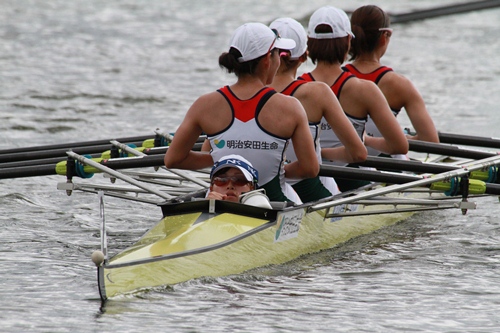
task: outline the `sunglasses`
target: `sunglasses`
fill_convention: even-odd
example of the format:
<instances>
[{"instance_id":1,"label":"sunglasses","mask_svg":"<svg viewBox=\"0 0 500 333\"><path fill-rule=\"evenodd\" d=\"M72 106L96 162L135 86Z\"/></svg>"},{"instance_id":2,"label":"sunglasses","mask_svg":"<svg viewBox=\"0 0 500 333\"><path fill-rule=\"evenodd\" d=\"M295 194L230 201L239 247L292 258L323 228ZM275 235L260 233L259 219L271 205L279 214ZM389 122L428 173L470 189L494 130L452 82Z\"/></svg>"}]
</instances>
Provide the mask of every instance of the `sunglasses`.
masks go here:
<instances>
[{"instance_id":1,"label":"sunglasses","mask_svg":"<svg viewBox=\"0 0 500 333\"><path fill-rule=\"evenodd\" d=\"M236 175L238 176L222 177L214 177L212 181L212 183L216 185L217 186L224 186L228 184L231 181L233 185L238 186L244 186L251 183L251 182L246 179L245 176L241 175Z\"/></svg>"},{"instance_id":2,"label":"sunglasses","mask_svg":"<svg viewBox=\"0 0 500 333\"><path fill-rule=\"evenodd\" d=\"M275 37L272 43L269 48L267 53L269 53L273 48L275 43L278 38L281 38L277 30L275 29L271 29L275 35Z\"/></svg>"}]
</instances>

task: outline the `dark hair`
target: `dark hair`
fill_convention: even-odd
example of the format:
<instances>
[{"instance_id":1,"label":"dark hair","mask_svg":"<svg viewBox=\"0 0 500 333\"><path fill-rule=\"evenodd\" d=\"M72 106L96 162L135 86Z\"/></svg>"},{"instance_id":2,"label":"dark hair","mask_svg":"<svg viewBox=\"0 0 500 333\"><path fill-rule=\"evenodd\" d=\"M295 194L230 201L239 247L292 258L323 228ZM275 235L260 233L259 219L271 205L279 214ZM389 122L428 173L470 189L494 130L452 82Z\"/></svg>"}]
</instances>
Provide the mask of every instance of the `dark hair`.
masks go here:
<instances>
[{"instance_id":1,"label":"dark hair","mask_svg":"<svg viewBox=\"0 0 500 333\"><path fill-rule=\"evenodd\" d=\"M256 69L260 61L265 55L249 61L243 62L239 62L238 58L242 57L240 51L235 48L231 47L229 51L222 53L219 57L219 66L226 69L228 73L235 73L236 76L239 77L246 74L253 75L256 71ZM276 52L277 48L273 48L272 52Z\"/></svg>"},{"instance_id":2,"label":"dark hair","mask_svg":"<svg viewBox=\"0 0 500 333\"><path fill-rule=\"evenodd\" d=\"M346 37L338 38L321 39L309 38L307 44L309 53L309 57L314 65L318 61L322 61L333 64L337 63L342 64L345 60L349 45L349 38L347 35ZM318 33L329 33L333 32L331 26L325 24L321 24L316 27L315 32Z\"/></svg>"},{"instance_id":3,"label":"dark hair","mask_svg":"<svg viewBox=\"0 0 500 333\"><path fill-rule=\"evenodd\" d=\"M388 14L384 12L381 8L373 5L366 5L368 6L363 6L357 9L352 13L351 20L351 27L352 31L356 37L351 42L351 47L349 51L350 59L353 60L364 53L370 53L375 49L380 38L384 31L379 31L380 28L388 28L390 24L390 18Z\"/></svg>"}]
</instances>

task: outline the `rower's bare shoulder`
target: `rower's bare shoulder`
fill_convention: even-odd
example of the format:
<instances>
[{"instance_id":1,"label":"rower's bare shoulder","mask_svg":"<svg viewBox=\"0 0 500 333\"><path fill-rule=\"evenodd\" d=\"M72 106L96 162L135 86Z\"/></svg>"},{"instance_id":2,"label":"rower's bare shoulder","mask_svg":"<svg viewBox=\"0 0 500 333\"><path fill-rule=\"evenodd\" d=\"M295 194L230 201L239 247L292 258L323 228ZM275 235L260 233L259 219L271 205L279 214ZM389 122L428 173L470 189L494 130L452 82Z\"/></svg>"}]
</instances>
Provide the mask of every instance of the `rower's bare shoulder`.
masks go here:
<instances>
[{"instance_id":1,"label":"rower's bare shoulder","mask_svg":"<svg viewBox=\"0 0 500 333\"><path fill-rule=\"evenodd\" d=\"M328 97L335 97L331 88L326 83L318 81L312 81L299 87L297 91L294 96L295 96L300 100L309 100L317 102L322 100Z\"/></svg>"},{"instance_id":2,"label":"rower's bare shoulder","mask_svg":"<svg viewBox=\"0 0 500 333\"><path fill-rule=\"evenodd\" d=\"M192 105L199 104L207 106L215 103L219 103L224 100L224 98L221 94L216 91L213 91L200 96L197 99Z\"/></svg>"},{"instance_id":3,"label":"rower's bare shoulder","mask_svg":"<svg viewBox=\"0 0 500 333\"><path fill-rule=\"evenodd\" d=\"M379 85L380 89L386 94L394 94L403 98L406 99L419 94L416 88L410 79L403 75L395 72L389 72L380 80Z\"/></svg>"},{"instance_id":4,"label":"rower's bare shoulder","mask_svg":"<svg viewBox=\"0 0 500 333\"><path fill-rule=\"evenodd\" d=\"M206 110L210 109L211 110L215 110L223 108L227 103L224 98L220 93L216 92L211 92L206 94L202 95L195 100L188 111L189 114L195 113L199 113L206 114Z\"/></svg>"},{"instance_id":5,"label":"rower's bare shoulder","mask_svg":"<svg viewBox=\"0 0 500 333\"><path fill-rule=\"evenodd\" d=\"M404 89L409 85L412 85L411 81L408 78L401 74L392 71L387 73L381 78L379 82L379 86L387 86L393 89L399 90Z\"/></svg>"},{"instance_id":6,"label":"rower's bare shoulder","mask_svg":"<svg viewBox=\"0 0 500 333\"><path fill-rule=\"evenodd\" d=\"M273 109L282 110L288 110L293 111L297 109L302 109L302 106L299 100L295 97L282 94L275 94L269 101L269 106L273 108Z\"/></svg>"},{"instance_id":7,"label":"rower's bare shoulder","mask_svg":"<svg viewBox=\"0 0 500 333\"><path fill-rule=\"evenodd\" d=\"M308 93L315 96L321 96L325 94L332 93L333 93L330 86L323 82L317 81L311 81L313 82L309 82L303 86L307 89Z\"/></svg>"},{"instance_id":8,"label":"rower's bare shoulder","mask_svg":"<svg viewBox=\"0 0 500 333\"><path fill-rule=\"evenodd\" d=\"M368 97L374 94L381 94L380 90L374 82L357 78L352 78L345 83L342 89L347 92L355 94L361 97Z\"/></svg>"}]
</instances>

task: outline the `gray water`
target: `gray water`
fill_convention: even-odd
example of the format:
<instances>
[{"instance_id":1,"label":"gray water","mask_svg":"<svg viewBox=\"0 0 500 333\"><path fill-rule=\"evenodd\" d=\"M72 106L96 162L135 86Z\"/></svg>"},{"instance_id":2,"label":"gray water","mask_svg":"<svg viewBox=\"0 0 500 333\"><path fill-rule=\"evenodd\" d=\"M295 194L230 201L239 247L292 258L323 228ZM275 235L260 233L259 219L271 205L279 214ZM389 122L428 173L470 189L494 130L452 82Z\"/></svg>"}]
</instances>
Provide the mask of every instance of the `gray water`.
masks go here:
<instances>
[{"instance_id":1,"label":"gray water","mask_svg":"<svg viewBox=\"0 0 500 333\"><path fill-rule=\"evenodd\" d=\"M354 240L338 248L310 255L285 265L268 267L236 276L200 279L114 300L101 307L96 282L96 272L89 255L100 246L98 201L95 195L79 193L69 196L55 187L64 177L49 176L0 181L0 332L390 332L492 332L500 330L500 234L498 198L477 198L478 208L464 216L456 210L420 213L407 221ZM98 1L94 0L54 1L3 0L0 4L0 149L150 134L157 127L174 132L193 100L235 79L218 68L217 58L226 48L232 30L248 20L267 23L280 16L305 17L321 5L331 4L351 11L367 1L228 1ZM500 40L500 8L392 26L395 30L384 62L412 79L424 97L437 126L443 132L497 136L500 120L495 111L500 103ZM106 210L111 249L126 247L159 219L161 212L148 206L107 198ZM394 14L455 2L447 1L380 0L375 3ZM401 117L402 126L409 126L406 117ZM312 69L309 63L301 71Z\"/></svg>"}]
</instances>

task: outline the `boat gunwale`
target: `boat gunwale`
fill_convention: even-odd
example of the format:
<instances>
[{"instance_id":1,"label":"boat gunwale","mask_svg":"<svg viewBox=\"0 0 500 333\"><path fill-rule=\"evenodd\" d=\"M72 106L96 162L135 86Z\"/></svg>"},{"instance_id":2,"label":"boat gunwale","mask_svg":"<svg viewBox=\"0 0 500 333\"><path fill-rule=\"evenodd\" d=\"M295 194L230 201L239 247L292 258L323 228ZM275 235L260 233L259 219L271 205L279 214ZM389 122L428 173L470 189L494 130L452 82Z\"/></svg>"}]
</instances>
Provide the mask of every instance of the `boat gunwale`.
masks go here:
<instances>
[{"instance_id":1,"label":"boat gunwale","mask_svg":"<svg viewBox=\"0 0 500 333\"><path fill-rule=\"evenodd\" d=\"M143 259L131 261L115 264L110 264L106 263L102 265L103 268L108 269L120 268L142 264L150 263L158 261L174 259L207 252L221 248L227 246L240 240L248 237L259 232L275 225L276 225L276 219L270 221L232 238L215 244L195 249L164 255Z\"/></svg>"},{"instance_id":2,"label":"boat gunwale","mask_svg":"<svg viewBox=\"0 0 500 333\"><path fill-rule=\"evenodd\" d=\"M381 184L371 184L355 191L342 193L342 194L299 205L292 205L282 208L275 208L271 209L258 207L228 201L216 200L212 203L214 210L210 213L210 200L199 200L180 202L165 202L159 205L162 209L163 215L162 219L171 216L194 213L202 213L214 215L227 214L235 214L253 218L269 220L268 222L230 239L211 245L192 250L185 251L143 259L114 264L107 262L103 264L103 268L110 269L125 267L178 258L202 253L218 249L229 245L275 225L276 225L279 214L302 209L308 214L316 212L317 210L308 211L308 208L315 205L348 197L364 192L366 188L371 189ZM395 210L391 212L387 211L382 213L386 214L403 212ZM338 216L350 216L350 214L343 213ZM381 202L385 206L389 202ZM372 214L381 214L381 212L375 212Z\"/></svg>"}]
</instances>

